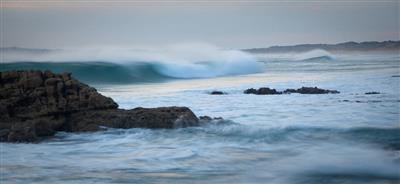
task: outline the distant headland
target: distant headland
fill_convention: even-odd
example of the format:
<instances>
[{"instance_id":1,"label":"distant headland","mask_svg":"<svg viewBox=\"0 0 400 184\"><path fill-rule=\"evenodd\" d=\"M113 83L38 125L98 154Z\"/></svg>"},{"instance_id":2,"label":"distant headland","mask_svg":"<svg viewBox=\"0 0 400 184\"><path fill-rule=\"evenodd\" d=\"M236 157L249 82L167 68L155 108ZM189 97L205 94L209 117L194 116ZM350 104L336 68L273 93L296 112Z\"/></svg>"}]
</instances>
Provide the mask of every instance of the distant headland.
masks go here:
<instances>
[{"instance_id":1,"label":"distant headland","mask_svg":"<svg viewBox=\"0 0 400 184\"><path fill-rule=\"evenodd\" d=\"M376 41L360 42L346 42L335 44L303 44L287 46L273 46L266 48L260 48L242 49L242 51L258 54L256 53L272 53L295 52L306 52L312 50L318 49L322 49L328 51L400 51L400 41L394 41L388 40L390 41L384 41L380 42Z\"/></svg>"},{"instance_id":2,"label":"distant headland","mask_svg":"<svg viewBox=\"0 0 400 184\"><path fill-rule=\"evenodd\" d=\"M356 42L352 41L334 44L304 44L281 46L274 46L262 48L256 48L240 49L243 51L256 54L261 53L273 53L296 52L305 52L317 49L321 49L332 52L333 51L400 51L400 40L396 41L389 40L387 41L374 41ZM18 47L14 46L12 47L0 47L0 52L13 52L17 53L38 54L45 54L54 51L59 51L63 49L57 49L35 48L30 48Z\"/></svg>"}]
</instances>

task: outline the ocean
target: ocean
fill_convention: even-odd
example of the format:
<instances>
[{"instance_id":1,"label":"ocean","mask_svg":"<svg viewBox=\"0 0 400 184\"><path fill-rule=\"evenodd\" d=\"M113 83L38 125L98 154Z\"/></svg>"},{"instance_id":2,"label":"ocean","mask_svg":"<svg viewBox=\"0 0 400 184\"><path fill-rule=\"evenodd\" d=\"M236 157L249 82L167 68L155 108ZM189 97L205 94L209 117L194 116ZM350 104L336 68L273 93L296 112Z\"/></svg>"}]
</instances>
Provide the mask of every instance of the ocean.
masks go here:
<instances>
[{"instance_id":1,"label":"ocean","mask_svg":"<svg viewBox=\"0 0 400 184\"><path fill-rule=\"evenodd\" d=\"M250 54L236 50L223 50L207 47L200 51L180 48L158 51L116 50L53 51L37 53L12 53L3 58L0 70L25 69L49 69L56 72L69 71L76 78L93 86L102 94L113 98L121 108L172 106L187 106L198 116L224 117L225 121L217 121L198 127L153 130L147 129L109 129L105 132L83 133L58 132L55 137L36 144L24 144L0 143L1 166L1 183L214 183L239 183L316 184L324 183L357 184L387 184L400 182L400 56L398 52L342 52L332 53L322 50L298 53ZM260 95L242 94L246 88L268 87L283 91L288 88L299 88L303 86L337 90L341 94L300 94ZM224 91L227 95L209 95L212 90ZM379 92L379 94L364 94L368 92Z\"/></svg>"}]
</instances>

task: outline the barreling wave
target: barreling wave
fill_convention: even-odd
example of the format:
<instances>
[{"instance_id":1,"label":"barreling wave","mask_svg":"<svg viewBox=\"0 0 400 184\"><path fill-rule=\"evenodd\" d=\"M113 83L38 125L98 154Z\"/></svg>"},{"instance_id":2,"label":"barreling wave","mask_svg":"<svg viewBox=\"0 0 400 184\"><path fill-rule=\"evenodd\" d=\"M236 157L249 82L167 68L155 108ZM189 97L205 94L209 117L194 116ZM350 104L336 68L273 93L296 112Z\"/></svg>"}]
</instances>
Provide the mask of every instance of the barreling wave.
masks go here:
<instances>
[{"instance_id":1,"label":"barreling wave","mask_svg":"<svg viewBox=\"0 0 400 184\"><path fill-rule=\"evenodd\" d=\"M74 76L83 81L95 83L121 83L144 82L157 82L165 80L181 78L185 79L192 78L207 78L234 75L257 73L263 71L263 65L255 59L252 55L236 50L222 50L216 47L204 44L178 45L161 49L136 50L132 49L117 48L85 49L63 50L49 50L45 52L24 52L17 50L2 51L3 56L0 70L36 69L41 70L51 70L57 72L72 72Z\"/></svg>"}]
</instances>

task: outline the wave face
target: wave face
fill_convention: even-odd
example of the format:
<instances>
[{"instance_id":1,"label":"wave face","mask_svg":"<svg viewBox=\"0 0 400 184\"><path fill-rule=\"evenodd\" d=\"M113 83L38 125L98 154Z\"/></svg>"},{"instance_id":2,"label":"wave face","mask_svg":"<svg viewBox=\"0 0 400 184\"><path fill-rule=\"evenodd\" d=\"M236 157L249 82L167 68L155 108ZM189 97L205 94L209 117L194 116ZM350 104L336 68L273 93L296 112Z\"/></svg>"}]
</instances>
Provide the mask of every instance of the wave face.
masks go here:
<instances>
[{"instance_id":1,"label":"wave face","mask_svg":"<svg viewBox=\"0 0 400 184\"><path fill-rule=\"evenodd\" d=\"M128 65L122 65L114 63L108 62L18 62L16 63L7 63L1 64L1 71L12 70L30 69L37 70L50 70L59 73L67 71L73 73L73 76L84 82L93 83L128 83L151 82L164 81L171 77L163 75L156 70L156 66L148 63L136 63Z\"/></svg>"},{"instance_id":2,"label":"wave face","mask_svg":"<svg viewBox=\"0 0 400 184\"><path fill-rule=\"evenodd\" d=\"M233 50L222 50L214 46L203 44L180 44L158 49L146 49L110 48L58 50L52 50L45 52L41 52L3 51L4 58L1 70L20 69L37 69L44 70L49 69L58 72L66 71L71 72L80 80L92 82L145 82L158 81L170 78L207 78L223 76L247 74L262 72L262 64L258 62L252 55L239 51Z\"/></svg>"}]
</instances>

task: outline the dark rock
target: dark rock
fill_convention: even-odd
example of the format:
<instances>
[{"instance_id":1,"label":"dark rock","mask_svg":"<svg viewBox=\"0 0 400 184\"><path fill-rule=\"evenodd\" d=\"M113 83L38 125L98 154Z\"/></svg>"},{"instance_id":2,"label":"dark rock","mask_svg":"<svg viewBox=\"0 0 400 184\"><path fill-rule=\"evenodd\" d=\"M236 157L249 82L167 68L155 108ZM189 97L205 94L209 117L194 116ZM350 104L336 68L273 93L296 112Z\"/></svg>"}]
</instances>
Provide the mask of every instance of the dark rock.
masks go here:
<instances>
[{"instance_id":1,"label":"dark rock","mask_svg":"<svg viewBox=\"0 0 400 184\"><path fill-rule=\"evenodd\" d=\"M257 94L258 90L257 92L257 89L251 88L247 89L243 92L246 94Z\"/></svg>"},{"instance_id":2,"label":"dark rock","mask_svg":"<svg viewBox=\"0 0 400 184\"><path fill-rule=\"evenodd\" d=\"M320 94L335 93L339 93L339 91L334 90L330 90L322 89L315 87L304 87L297 89L297 93L304 94Z\"/></svg>"},{"instance_id":3,"label":"dark rock","mask_svg":"<svg viewBox=\"0 0 400 184\"><path fill-rule=\"evenodd\" d=\"M333 94L340 93L339 91L335 90L330 90L322 89L315 87L304 87L297 89L287 89L284 91L283 92L272 89L265 87L263 87L258 89L250 88L245 90L244 93L247 94L266 95L286 94L294 93L307 94L324 94L331 93Z\"/></svg>"},{"instance_id":4,"label":"dark rock","mask_svg":"<svg viewBox=\"0 0 400 184\"><path fill-rule=\"evenodd\" d=\"M43 136L53 136L56 132L56 130L60 129L64 124L66 121L67 120L63 117L59 117L61 118L51 118L53 119L47 118L43 118L27 121L31 124L33 124L36 135L40 137Z\"/></svg>"},{"instance_id":5,"label":"dark rock","mask_svg":"<svg viewBox=\"0 0 400 184\"><path fill-rule=\"evenodd\" d=\"M279 92L274 89L266 88L259 88L258 90L258 94L265 95L271 95L278 94L282 94L282 92Z\"/></svg>"},{"instance_id":6,"label":"dark rock","mask_svg":"<svg viewBox=\"0 0 400 184\"><path fill-rule=\"evenodd\" d=\"M43 74L45 78L51 78L55 77L55 74L48 70L46 70Z\"/></svg>"},{"instance_id":7,"label":"dark rock","mask_svg":"<svg viewBox=\"0 0 400 184\"><path fill-rule=\"evenodd\" d=\"M208 116L200 116L199 119L200 124L207 124L211 122L221 122L225 120L221 117L216 117L212 118Z\"/></svg>"},{"instance_id":8,"label":"dark rock","mask_svg":"<svg viewBox=\"0 0 400 184\"><path fill-rule=\"evenodd\" d=\"M31 123L25 122L17 122L12 126L11 130L8 135L7 141L10 142L33 142L38 140L38 138L35 132L34 128Z\"/></svg>"},{"instance_id":9,"label":"dark rock","mask_svg":"<svg viewBox=\"0 0 400 184\"><path fill-rule=\"evenodd\" d=\"M118 109L118 105L110 98L102 95L95 89L72 78L70 73L56 74L49 71L42 72L38 71L7 71L0 73L0 141L19 142L33 142L39 140L44 137L52 136L58 131L83 132L104 130L102 127L125 128L173 128L193 126L199 125L199 120L188 107L137 108L130 110Z\"/></svg>"},{"instance_id":10,"label":"dark rock","mask_svg":"<svg viewBox=\"0 0 400 184\"><path fill-rule=\"evenodd\" d=\"M97 131L102 130L99 125L95 124L89 124L85 126L80 129L79 131L84 132L93 132Z\"/></svg>"},{"instance_id":11,"label":"dark rock","mask_svg":"<svg viewBox=\"0 0 400 184\"><path fill-rule=\"evenodd\" d=\"M309 94L326 94L331 93L333 94L340 93L339 91L335 90L328 90L315 87L301 87L303 88L295 89L287 89L282 93L292 93Z\"/></svg>"},{"instance_id":12,"label":"dark rock","mask_svg":"<svg viewBox=\"0 0 400 184\"><path fill-rule=\"evenodd\" d=\"M293 93L297 93L297 90L295 89L286 89L283 93L287 94L290 93L288 94Z\"/></svg>"},{"instance_id":13,"label":"dark rock","mask_svg":"<svg viewBox=\"0 0 400 184\"><path fill-rule=\"evenodd\" d=\"M369 100L371 101L367 101L367 103L379 103L384 101L378 100Z\"/></svg>"},{"instance_id":14,"label":"dark rock","mask_svg":"<svg viewBox=\"0 0 400 184\"><path fill-rule=\"evenodd\" d=\"M227 94L221 91L213 91L209 94L214 95L222 95Z\"/></svg>"},{"instance_id":15,"label":"dark rock","mask_svg":"<svg viewBox=\"0 0 400 184\"><path fill-rule=\"evenodd\" d=\"M213 120L225 120L221 117L214 117Z\"/></svg>"},{"instance_id":16,"label":"dark rock","mask_svg":"<svg viewBox=\"0 0 400 184\"><path fill-rule=\"evenodd\" d=\"M49 78L45 80L45 86L55 86L57 83L63 81L61 79L57 78Z\"/></svg>"},{"instance_id":17,"label":"dark rock","mask_svg":"<svg viewBox=\"0 0 400 184\"><path fill-rule=\"evenodd\" d=\"M161 107L159 108L137 108L130 110L115 109L86 111L77 113L70 117L68 123L65 125L67 126L66 131L70 131L74 132L79 131L85 131L85 127L91 124L96 124L100 126L110 127L117 128L178 128L183 127L196 126L199 120L189 108L185 107Z\"/></svg>"},{"instance_id":18,"label":"dark rock","mask_svg":"<svg viewBox=\"0 0 400 184\"><path fill-rule=\"evenodd\" d=\"M67 81L71 79L71 73L65 72L61 74L63 81Z\"/></svg>"},{"instance_id":19,"label":"dark rock","mask_svg":"<svg viewBox=\"0 0 400 184\"><path fill-rule=\"evenodd\" d=\"M84 110L116 108L119 106L111 99L103 96L88 86L82 84L78 81L72 78L68 78L69 83L81 87L72 89L67 87L62 77L47 71L43 73L36 71L9 71L7 72L1 72L1 76L7 76L0 79L0 107L0 111L5 113L0 113L0 119L6 116L29 119L34 119L38 117L43 116L62 114ZM29 82L32 78L26 78L32 76L35 81L37 77L41 77L37 81L45 81L43 82L35 82L31 84ZM85 100L81 100L78 91L85 92ZM74 91L74 93L66 93L66 89Z\"/></svg>"},{"instance_id":20,"label":"dark rock","mask_svg":"<svg viewBox=\"0 0 400 184\"><path fill-rule=\"evenodd\" d=\"M9 129L1 129L0 132L0 141L7 141L8 139L8 135L10 131Z\"/></svg>"},{"instance_id":21,"label":"dark rock","mask_svg":"<svg viewBox=\"0 0 400 184\"><path fill-rule=\"evenodd\" d=\"M282 94L282 92L277 91L277 90L264 87L262 87L257 90L253 88L247 89L243 92L246 94L250 94L263 95L269 95Z\"/></svg>"},{"instance_id":22,"label":"dark rock","mask_svg":"<svg viewBox=\"0 0 400 184\"><path fill-rule=\"evenodd\" d=\"M199 116L199 120L204 121L210 121L213 119L211 117L207 116Z\"/></svg>"},{"instance_id":23,"label":"dark rock","mask_svg":"<svg viewBox=\"0 0 400 184\"><path fill-rule=\"evenodd\" d=\"M370 92L366 92L365 95L371 95L376 94L380 94L380 92L377 92L374 91Z\"/></svg>"}]
</instances>

